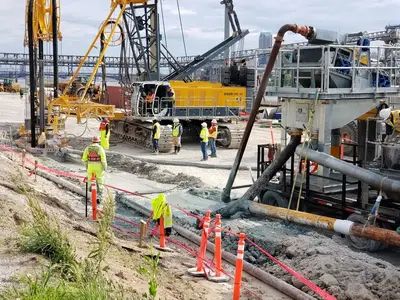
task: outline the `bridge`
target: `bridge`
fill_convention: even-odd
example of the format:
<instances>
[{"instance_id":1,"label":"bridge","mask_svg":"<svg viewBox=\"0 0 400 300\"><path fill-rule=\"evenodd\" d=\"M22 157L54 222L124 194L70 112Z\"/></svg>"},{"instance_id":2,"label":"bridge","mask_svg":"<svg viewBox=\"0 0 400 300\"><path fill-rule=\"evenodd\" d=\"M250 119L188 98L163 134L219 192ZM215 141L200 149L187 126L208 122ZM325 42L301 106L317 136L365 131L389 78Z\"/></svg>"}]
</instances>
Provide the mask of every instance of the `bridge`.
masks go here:
<instances>
[{"instance_id":1,"label":"bridge","mask_svg":"<svg viewBox=\"0 0 400 300\"><path fill-rule=\"evenodd\" d=\"M0 66L28 66L29 62L29 55L25 53L10 53L0 52ZM66 67L71 69L71 74L73 68L79 65L84 56L72 55L58 55L58 63L60 67ZM239 58L251 58L257 55L261 55L269 52L271 50L264 50L253 49L235 52L232 52L232 57ZM121 65L121 61L120 57L109 57L105 56L105 62L107 69L119 69ZM83 66L84 67L93 67L97 64L98 56L88 56ZM181 64L184 65L194 60L198 55L192 56L183 56L174 58ZM53 63L53 55L44 55L44 66L51 66ZM160 67L169 67L168 61L164 58L160 58ZM135 62L133 58L127 58L127 63L129 67L135 67ZM224 62L224 59L222 54L214 59L214 61Z\"/></svg>"}]
</instances>

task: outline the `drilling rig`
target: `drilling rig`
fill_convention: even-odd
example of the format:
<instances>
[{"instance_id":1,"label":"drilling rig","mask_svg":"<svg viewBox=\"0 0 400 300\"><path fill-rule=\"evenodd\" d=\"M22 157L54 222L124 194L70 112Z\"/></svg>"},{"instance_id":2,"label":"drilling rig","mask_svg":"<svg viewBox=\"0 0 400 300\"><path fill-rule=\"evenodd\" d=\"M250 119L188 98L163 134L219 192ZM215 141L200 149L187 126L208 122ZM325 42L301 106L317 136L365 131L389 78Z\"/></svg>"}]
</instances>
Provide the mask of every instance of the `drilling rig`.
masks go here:
<instances>
[{"instance_id":1,"label":"drilling rig","mask_svg":"<svg viewBox=\"0 0 400 300\"><path fill-rule=\"evenodd\" d=\"M242 30L231 0L225 0L220 3L225 5L232 30L232 35L185 66L180 64L160 41L159 10L159 0L153 1L143 1L139 4L131 3L124 13L123 20L126 36L120 61L126 61L130 51L136 63L136 70L130 70L124 65L121 69L121 84L130 101L130 113L122 119L114 119L111 123L111 132L142 147L151 148L152 126L150 122L156 117L161 123L160 152L168 152L172 150L172 130L170 126L174 118L179 118L184 128L184 133L182 140L197 140L201 122L219 119L219 130L217 141L222 147L233 148L238 148L244 128L232 122L238 118L241 111L251 106L253 100L254 76L254 71L245 67L229 66L224 68L221 82L217 83L193 81L191 75L220 54L245 37L250 31ZM169 63L172 72L165 76L161 75L159 63L161 57L165 58ZM146 102L146 96L150 91L154 95L151 102ZM174 97L167 95L168 87L173 91Z\"/></svg>"}]
</instances>

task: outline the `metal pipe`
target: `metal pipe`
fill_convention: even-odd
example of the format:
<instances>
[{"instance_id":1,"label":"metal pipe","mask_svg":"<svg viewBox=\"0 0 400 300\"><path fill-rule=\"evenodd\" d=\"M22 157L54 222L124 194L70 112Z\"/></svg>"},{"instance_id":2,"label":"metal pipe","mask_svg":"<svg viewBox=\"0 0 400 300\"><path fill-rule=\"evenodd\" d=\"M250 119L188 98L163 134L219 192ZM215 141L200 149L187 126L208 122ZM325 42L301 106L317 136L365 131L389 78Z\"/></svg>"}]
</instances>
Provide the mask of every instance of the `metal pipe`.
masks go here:
<instances>
[{"instance_id":1,"label":"metal pipe","mask_svg":"<svg viewBox=\"0 0 400 300\"><path fill-rule=\"evenodd\" d=\"M58 23L57 8L58 10L57 4L57 0L52 0L52 9L53 7L52 16L52 27L53 49L53 71L54 93L54 99L58 98L58 85L59 87L58 80Z\"/></svg>"},{"instance_id":2,"label":"metal pipe","mask_svg":"<svg viewBox=\"0 0 400 300\"><path fill-rule=\"evenodd\" d=\"M382 228L355 223L351 221L331 218L303 212L267 205L243 199L232 203L216 213L221 213L222 217L228 218L237 212L240 211L248 212L254 215L265 217L270 217L292 222L299 224L330 230L346 235L351 235L367 239L369 239L392 245L400 246L400 234L393 230L382 229Z\"/></svg>"},{"instance_id":3,"label":"metal pipe","mask_svg":"<svg viewBox=\"0 0 400 300\"><path fill-rule=\"evenodd\" d=\"M36 87L35 72L34 57L33 24L33 8L34 0L29 0L28 7L28 38L29 58L29 62L30 96L30 115L31 121L30 119L31 131L31 147L34 148L36 147L36 138L35 131L36 127L35 120L35 103Z\"/></svg>"},{"instance_id":4,"label":"metal pipe","mask_svg":"<svg viewBox=\"0 0 400 300\"><path fill-rule=\"evenodd\" d=\"M289 31L300 34L308 39L311 39L315 36L316 32L312 26L298 26L294 24L286 24L280 28L276 37L265 71L261 80L253 106L246 126L245 131L238 150L233 167L232 166L231 172L226 185L223 191L221 198L223 202L227 203L231 201L230 194L231 190L248 141L254 123L262 100L264 96L270 75L283 40L285 33Z\"/></svg>"},{"instance_id":5,"label":"metal pipe","mask_svg":"<svg viewBox=\"0 0 400 300\"><path fill-rule=\"evenodd\" d=\"M400 181L396 181L368 170L364 169L352 164L342 161L322 152L319 152L298 146L296 149L296 154L303 158L307 157L310 160L316 162L321 165L328 168L338 171L343 174L345 174L366 183L372 187L378 190L382 190L387 193L400 193Z\"/></svg>"},{"instance_id":6,"label":"metal pipe","mask_svg":"<svg viewBox=\"0 0 400 300\"><path fill-rule=\"evenodd\" d=\"M292 156L293 156L297 146L300 144L302 131L292 132L290 141L286 147L282 151L278 157L274 160L254 183L245 193L242 198L249 200L253 200L257 196L259 195L262 190L268 183L273 177Z\"/></svg>"},{"instance_id":7,"label":"metal pipe","mask_svg":"<svg viewBox=\"0 0 400 300\"><path fill-rule=\"evenodd\" d=\"M45 130L45 117L44 88L44 55L43 44L43 40L39 39L38 45L39 51L38 63L39 65L39 115L40 133L44 132Z\"/></svg>"}]
</instances>

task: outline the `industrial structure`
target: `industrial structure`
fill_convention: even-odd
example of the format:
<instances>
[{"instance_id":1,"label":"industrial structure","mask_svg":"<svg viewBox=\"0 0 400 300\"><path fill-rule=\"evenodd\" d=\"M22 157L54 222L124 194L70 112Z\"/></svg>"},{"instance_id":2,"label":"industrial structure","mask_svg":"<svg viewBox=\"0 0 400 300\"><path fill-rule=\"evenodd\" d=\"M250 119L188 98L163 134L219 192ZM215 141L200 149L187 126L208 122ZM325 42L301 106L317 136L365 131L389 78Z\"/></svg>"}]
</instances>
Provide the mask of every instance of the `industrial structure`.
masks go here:
<instances>
[{"instance_id":1,"label":"industrial structure","mask_svg":"<svg viewBox=\"0 0 400 300\"><path fill-rule=\"evenodd\" d=\"M319 213L323 212L321 205L335 213L339 213L350 221L387 228L400 225L400 212L398 208L398 193L400 189L398 166L395 162L400 145L383 143L376 130L377 110L368 115L378 104L379 100L386 101L400 95L398 83L400 66L393 62L397 59L400 48L389 45L382 47L370 47L370 41L363 36L359 37L356 45L349 45L348 36L335 32L307 27L298 27L294 25L285 25L280 31L271 53L236 159L222 197L223 202L231 202L230 193L239 166L262 98L266 89L268 95L278 96L281 100L282 108L282 125L283 129L281 145L283 150L279 153L277 145L258 145L258 178L242 198L252 201L257 196L262 203L297 210L306 210L316 206ZM344 158L340 128L356 118L360 123L358 143L350 142L354 149L352 159ZM309 43L294 50L279 49L285 31L297 32L307 37ZM350 238L353 245L359 249L376 251L384 247L381 243ZM383 147L386 163L376 165L371 163L374 157L375 145ZM385 64L371 58L373 52L379 58L381 53L385 54ZM278 183L270 180L278 173L280 175ZM267 82L271 75L271 85L267 87ZM301 145L301 138L304 132L306 136ZM286 141L288 133L291 137L290 141ZM259 214L264 214L267 210L262 210ZM236 206L234 202L229 209ZM296 155L301 156L298 161Z\"/></svg>"}]
</instances>

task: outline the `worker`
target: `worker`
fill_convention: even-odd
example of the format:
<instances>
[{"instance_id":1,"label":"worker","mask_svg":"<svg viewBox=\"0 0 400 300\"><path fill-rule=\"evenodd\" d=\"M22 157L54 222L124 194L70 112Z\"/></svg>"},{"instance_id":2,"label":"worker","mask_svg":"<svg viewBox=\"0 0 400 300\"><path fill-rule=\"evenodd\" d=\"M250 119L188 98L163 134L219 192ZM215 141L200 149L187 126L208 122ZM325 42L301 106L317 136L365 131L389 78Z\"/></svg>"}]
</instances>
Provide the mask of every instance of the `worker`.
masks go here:
<instances>
[{"instance_id":1,"label":"worker","mask_svg":"<svg viewBox=\"0 0 400 300\"><path fill-rule=\"evenodd\" d=\"M109 120L106 118L104 116L101 120L100 127L99 126L100 136L101 146L102 146L104 150L108 150L109 148L110 130L109 127Z\"/></svg>"},{"instance_id":2,"label":"worker","mask_svg":"<svg viewBox=\"0 0 400 300\"><path fill-rule=\"evenodd\" d=\"M379 113L380 118L383 119L386 124L386 135L385 142L394 142L394 139L396 139L400 132L400 110L396 110L392 111L391 108L385 108L387 109L382 109Z\"/></svg>"},{"instance_id":3,"label":"worker","mask_svg":"<svg viewBox=\"0 0 400 300\"><path fill-rule=\"evenodd\" d=\"M82 160L87 170L87 178L90 182L93 172L96 178L97 188L97 203L99 204L102 197L103 184L104 178L104 173L107 168L107 161L105 152L103 148L100 144L100 138L96 136L92 138L92 144L87 147L86 148L83 154Z\"/></svg>"},{"instance_id":4,"label":"worker","mask_svg":"<svg viewBox=\"0 0 400 300\"><path fill-rule=\"evenodd\" d=\"M172 116L172 109L175 102L175 93L173 89L169 86L167 86L167 95L168 99L167 104L167 112L166 116Z\"/></svg>"},{"instance_id":5,"label":"worker","mask_svg":"<svg viewBox=\"0 0 400 300\"><path fill-rule=\"evenodd\" d=\"M23 99L23 91L24 90L20 89L20 99Z\"/></svg>"},{"instance_id":6,"label":"worker","mask_svg":"<svg viewBox=\"0 0 400 300\"><path fill-rule=\"evenodd\" d=\"M216 152L216 141L218 132L218 128L216 119L213 119L211 123L212 126L209 129L209 143L211 151L211 157L217 157Z\"/></svg>"},{"instance_id":7,"label":"worker","mask_svg":"<svg viewBox=\"0 0 400 300\"><path fill-rule=\"evenodd\" d=\"M153 101L154 103L155 98L155 94L153 90L151 90L147 95L144 101L146 114L148 115L152 115Z\"/></svg>"},{"instance_id":8,"label":"worker","mask_svg":"<svg viewBox=\"0 0 400 300\"><path fill-rule=\"evenodd\" d=\"M183 129L182 124L180 124L178 119L174 117L173 122L173 127L172 132L174 147L174 154L178 154L180 152L181 146L181 138L183 133Z\"/></svg>"},{"instance_id":9,"label":"worker","mask_svg":"<svg viewBox=\"0 0 400 300\"><path fill-rule=\"evenodd\" d=\"M208 159L207 147L209 135L209 133L206 122L204 122L201 124L202 128L200 133L201 145L201 150L203 155L203 159L200 161L207 161Z\"/></svg>"},{"instance_id":10,"label":"worker","mask_svg":"<svg viewBox=\"0 0 400 300\"><path fill-rule=\"evenodd\" d=\"M159 123L157 119L154 119L153 122L153 128L152 126L153 132L152 139L154 151L152 152L157 155L159 154L159 141L161 130L160 124Z\"/></svg>"},{"instance_id":11,"label":"worker","mask_svg":"<svg viewBox=\"0 0 400 300\"><path fill-rule=\"evenodd\" d=\"M170 205L166 200L166 198L164 194L159 194L157 197L152 199L152 219L156 221L158 225L159 223L160 225L160 218L163 217L164 221L164 226L165 234L169 237L172 231L172 210Z\"/></svg>"}]
</instances>

